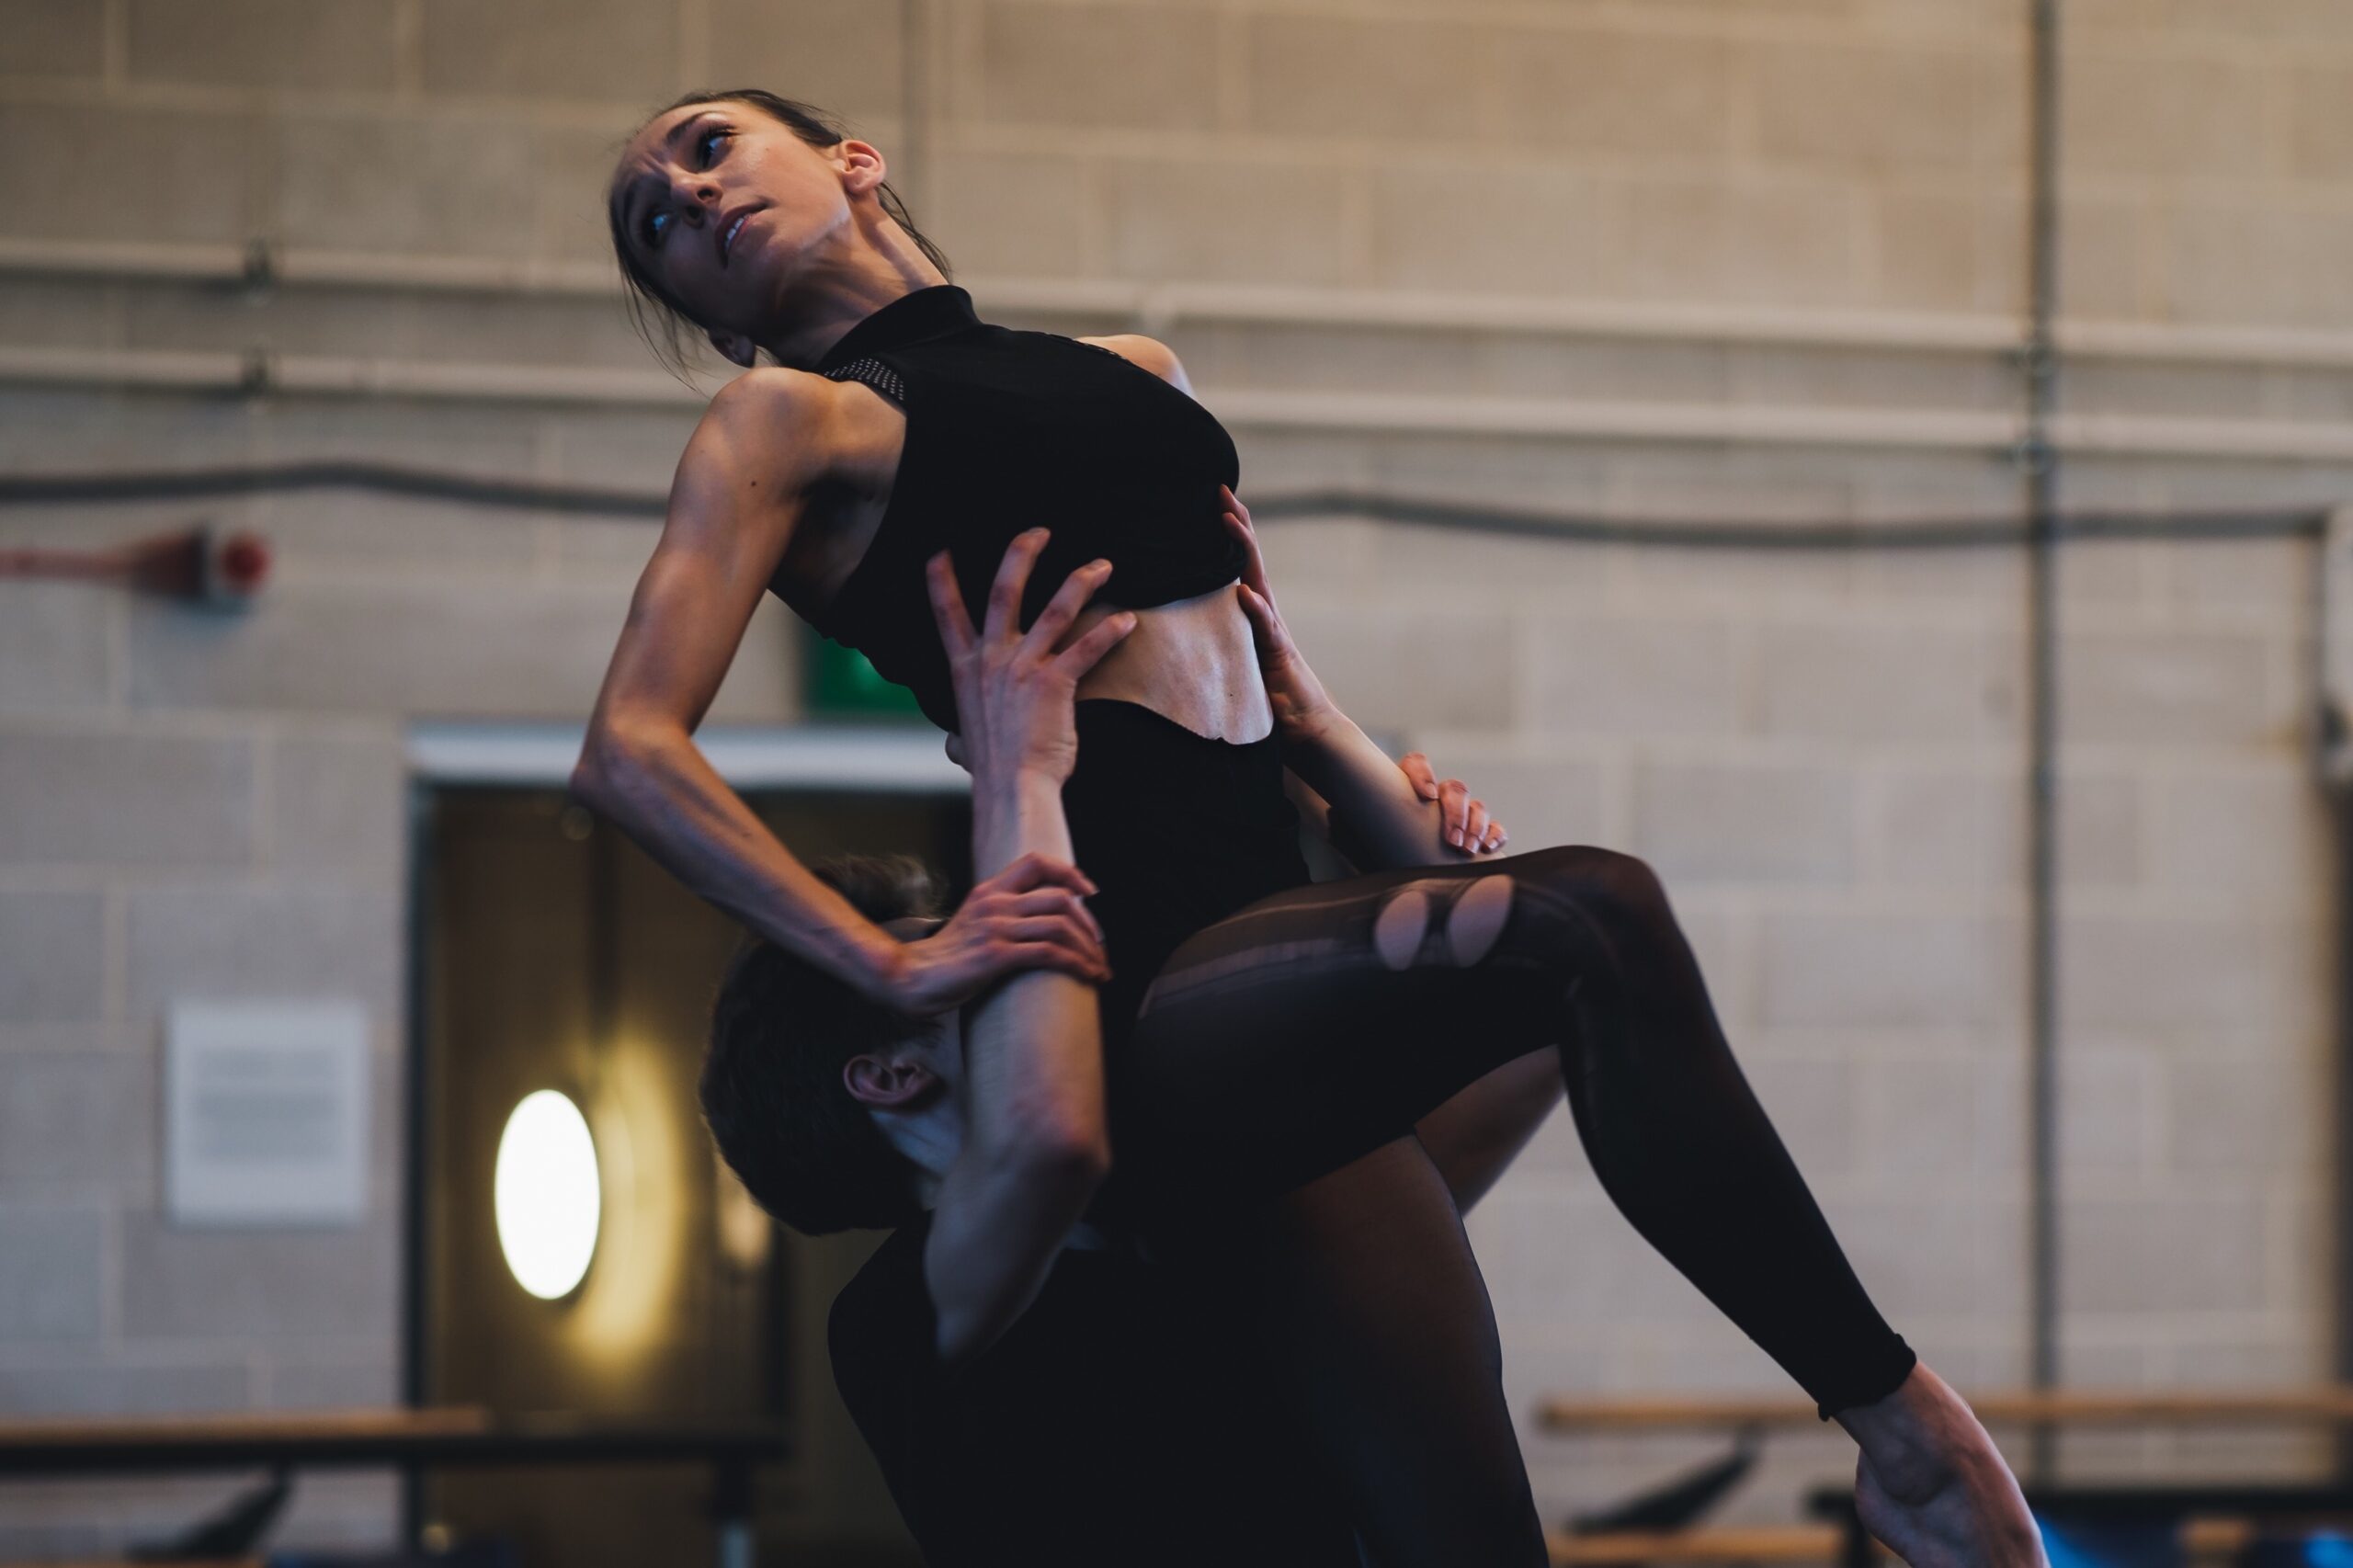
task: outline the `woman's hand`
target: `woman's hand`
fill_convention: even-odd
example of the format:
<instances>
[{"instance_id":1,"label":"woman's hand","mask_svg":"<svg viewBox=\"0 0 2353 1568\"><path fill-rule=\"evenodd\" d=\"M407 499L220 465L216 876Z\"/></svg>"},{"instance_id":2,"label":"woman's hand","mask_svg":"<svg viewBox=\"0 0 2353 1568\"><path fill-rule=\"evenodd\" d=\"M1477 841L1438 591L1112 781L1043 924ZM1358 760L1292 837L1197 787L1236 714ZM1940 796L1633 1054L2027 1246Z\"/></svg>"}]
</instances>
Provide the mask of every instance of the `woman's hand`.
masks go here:
<instances>
[{"instance_id":1,"label":"woman's hand","mask_svg":"<svg viewBox=\"0 0 2353 1568\"><path fill-rule=\"evenodd\" d=\"M1236 594L1251 622L1260 671L1284 742L1295 744L1313 741L1339 714L1298 648L1272 600L1262 556L1247 510L1228 486L1220 485L1226 526L1244 544L1246 559Z\"/></svg>"},{"instance_id":2,"label":"woman's hand","mask_svg":"<svg viewBox=\"0 0 2353 1568\"><path fill-rule=\"evenodd\" d=\"M1490 820L1483 802L1471 797L1468 786L1457 778L1437 779L1427 756L1416 750L1400 759L1399 765L1422 799L1438 801L1441 810L1442 836L1449 846L1472 855L1498 852L1508 841L1508 834L1500 823Z\"/></svg>"},{"instance_id":3,"label":"woman's hand","mask_svg":"<svg viewBox=\"0 0 2353 1568\"><path fill-rule=\"evenodd\" d=\"M929 1016L955 1007L1012 973L1039 969L1053 969L1097 984L1110 977L1101 928L1081 900L1097 890L1074 866L1044 855L1028 854L1013 861L1001 871L978 882L951 916L926 937L901 945L882 998L907 1016Z\"/></svg>"},{"instance_id":4,"label":"woman's hand","mask_svg":"<svg viewBox=\"0 0 2353 1568\"><path fill-rule=\"evenodd\" d=\"M1047 529L1032 528L1017 537L1008 547L993 584L982 630L974 632L945 551L928 560L927 577L935 616L946 650L960 719L949 754L974 775L976 789L1029 772L1060 783L1068 778L1075 760L1074 691L1078 679L1134 628L1137 617L1126 610L1108 616L1061 650L1054 646L1111 573L1110 562L1099 559L1073 572L1025 633L1017 626L1019 608L1029 571L1047 540Z\"/></svg>"}]
</instances>

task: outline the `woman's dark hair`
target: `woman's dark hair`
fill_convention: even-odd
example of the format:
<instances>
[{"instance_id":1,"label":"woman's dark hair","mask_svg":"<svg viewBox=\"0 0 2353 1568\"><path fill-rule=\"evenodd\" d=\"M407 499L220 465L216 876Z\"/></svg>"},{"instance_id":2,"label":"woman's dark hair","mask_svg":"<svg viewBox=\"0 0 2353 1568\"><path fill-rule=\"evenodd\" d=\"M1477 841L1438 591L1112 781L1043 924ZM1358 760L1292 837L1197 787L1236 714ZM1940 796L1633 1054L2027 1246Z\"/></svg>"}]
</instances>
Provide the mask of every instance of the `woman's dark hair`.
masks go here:
<instances>
[{"instance_id":1,"label":"woman's dark hair","mask_svg":"<svg viewBox=\"0 0 2353 1568\"><path fill-rule=\"evenodd\" d=\"M752 937L732 960L714 1003L709 1048L698 1087L704 1117L722 1155L763 1209L793 1230L813 1235L851 1228L892 1228L919 1213L913 1165L894 1147L842 1082L844 1065L859 1054L889 1050L937 1027L865 998L842 981L761 939ZM927 867L909 857L850 856L820 862L810 869L874 922L938 913L938 883Z\"/></svg>"},{"instance_id":2,"label":"woman's dark hair","mask_svg":"<svg viewBox=\"0 0 2353 1568\"><path fill-rule=\"evenodd\" d=\"M687 330L700 327L681 303L670 296L654 276L638 267L622 228L620 204L607 202L613 247L627 290L625 300L636 327L663 362L682 379L691 366L682 344ZM752 105L791 130L798 138L814 147L828 148L846 139L848 131L815 106L756 88L691 91L648 116L639 128L681 108L706 103L738 102ZM917 228L897 193L886 180L877 189L883 210L903 229L944 277L953 277L948 256Z\"/></svg>"}]
</instances>

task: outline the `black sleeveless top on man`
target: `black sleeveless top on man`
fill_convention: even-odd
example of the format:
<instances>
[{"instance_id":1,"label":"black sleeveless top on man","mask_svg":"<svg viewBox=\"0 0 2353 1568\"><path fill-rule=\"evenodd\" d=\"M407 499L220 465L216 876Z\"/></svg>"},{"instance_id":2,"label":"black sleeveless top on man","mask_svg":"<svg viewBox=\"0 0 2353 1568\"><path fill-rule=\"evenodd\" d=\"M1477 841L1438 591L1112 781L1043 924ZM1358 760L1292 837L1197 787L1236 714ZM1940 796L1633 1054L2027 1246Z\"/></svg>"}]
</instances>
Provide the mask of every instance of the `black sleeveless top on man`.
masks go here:
<instances>
[{"instance_id":1,"label":"black sleeveless top on man","mask_svg":"<svg viewBox=\"0 0 2353 1568\"><path fill-rule=\"evenodd\" d=\"M963 288L941 284L900 296L857 323L813 368L832 379L858 381L900 405L908 422L890 501L866 552L814 624L827 637L865 653L881 675L910 687L934 723L957 728L953 692L924 578L927 557L948 548L969 610L980 615L1006 546L1018 532L1043 525L1051 536L1030 575L1022 619L1026 626L1071 571L1099 556L1115 566L1101 600L1137 608L1186 599L1236 581L1245 552L1222 524L1218 485L1239 486L1238 453L1223 426L1195 399L1120 355L1068 337L982 323ZM1123 700L1088 699L1077 703L1078 761L1063 794L1077 861L1102 891L1092 902L1116 976L1100 992L1104 1040L1112 1062L1140 998L1172 949L1188 936L1262 896L1310 881L1274 738L1239 745L1202 736L1153 710Z\"/></svg>"},{"instance_id":2,"label":"black sleeveless top on man","mask_svg":"<svg viewBox=\"0 0 2353 1568\"><path fill-rule=\"evenodd\" d=\"M967 605L977 622L1006 547L1021 531L1042 525L1052 537L1030 575L1025 625L1074 569L1100 555L1115 566L1101 600L1125 608L1146 608L1192 597L1236 580L1245 554L1222 523L1218 484L1238 484L1238 455L1223 426L1195 400L1119 354L1059 335L1010 329L980 321L964 289L945 284L915 290L884 305L851 327L814 368L829 379L859 381L902 406L908 423L891 500L868 551L817 623L821 632L864 653L881 675L912 688L926 715L947 731L958 727L953 694L923 576L927 557L949 548Z\"/></svg>"}]
</instances>

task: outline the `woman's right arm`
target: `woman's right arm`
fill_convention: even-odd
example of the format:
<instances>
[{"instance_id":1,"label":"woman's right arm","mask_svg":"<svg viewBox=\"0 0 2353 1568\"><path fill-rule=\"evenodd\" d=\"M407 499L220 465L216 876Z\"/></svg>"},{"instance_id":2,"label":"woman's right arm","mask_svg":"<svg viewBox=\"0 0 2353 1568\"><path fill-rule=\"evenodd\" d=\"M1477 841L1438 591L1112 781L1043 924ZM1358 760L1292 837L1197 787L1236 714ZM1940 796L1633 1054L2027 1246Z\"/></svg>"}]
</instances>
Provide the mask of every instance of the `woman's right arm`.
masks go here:
<instances>
[{"instance_id":1,"label":"woman's right arm","mask_svg":"<svg viewBox=\"0 0 2353 1568\"><path fill-rule=\"evenodd\" d=\"M689 889L776 945L913 1014L953 1006L1001 973L1039 965L1099 978L1099 936L1077 899L1091 889L1072 867L1054 867L1051 887L1020 906L1030 926L959 914L924 944L904 944L874 925L792 857L707 761L690 738L710 707L800 517L805 495L827 468L830 402L798 371L756 369L720 390L689 440L673 480L665 528L638 584L570 782L576 796L627 834Z\"/></svg>"}]
</instances>

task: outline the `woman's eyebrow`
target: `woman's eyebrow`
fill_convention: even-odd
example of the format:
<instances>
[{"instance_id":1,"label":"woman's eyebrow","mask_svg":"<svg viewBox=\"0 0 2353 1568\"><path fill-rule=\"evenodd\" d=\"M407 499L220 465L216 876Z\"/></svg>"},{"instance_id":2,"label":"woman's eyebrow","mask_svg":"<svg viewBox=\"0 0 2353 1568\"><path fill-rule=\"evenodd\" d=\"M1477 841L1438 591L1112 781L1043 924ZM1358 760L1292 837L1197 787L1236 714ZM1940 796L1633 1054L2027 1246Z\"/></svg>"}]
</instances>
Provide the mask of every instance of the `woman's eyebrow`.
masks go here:
<instances>
[{"instance_id":1,"label":"woman's eyebrow","mask_svg":"<svg viewBox=\"0 0 2353 1568\"><path fill-rule=\"evenodd\" d=\"M656 176L643 173L629 183L622 194L624 228L632 226L636 216L639 194L647 184L654 182ZM715 111L703 110L677 123L663 139L664 148L675 155L680 137L694 126Z\"/></svg>"}]
</instances>

